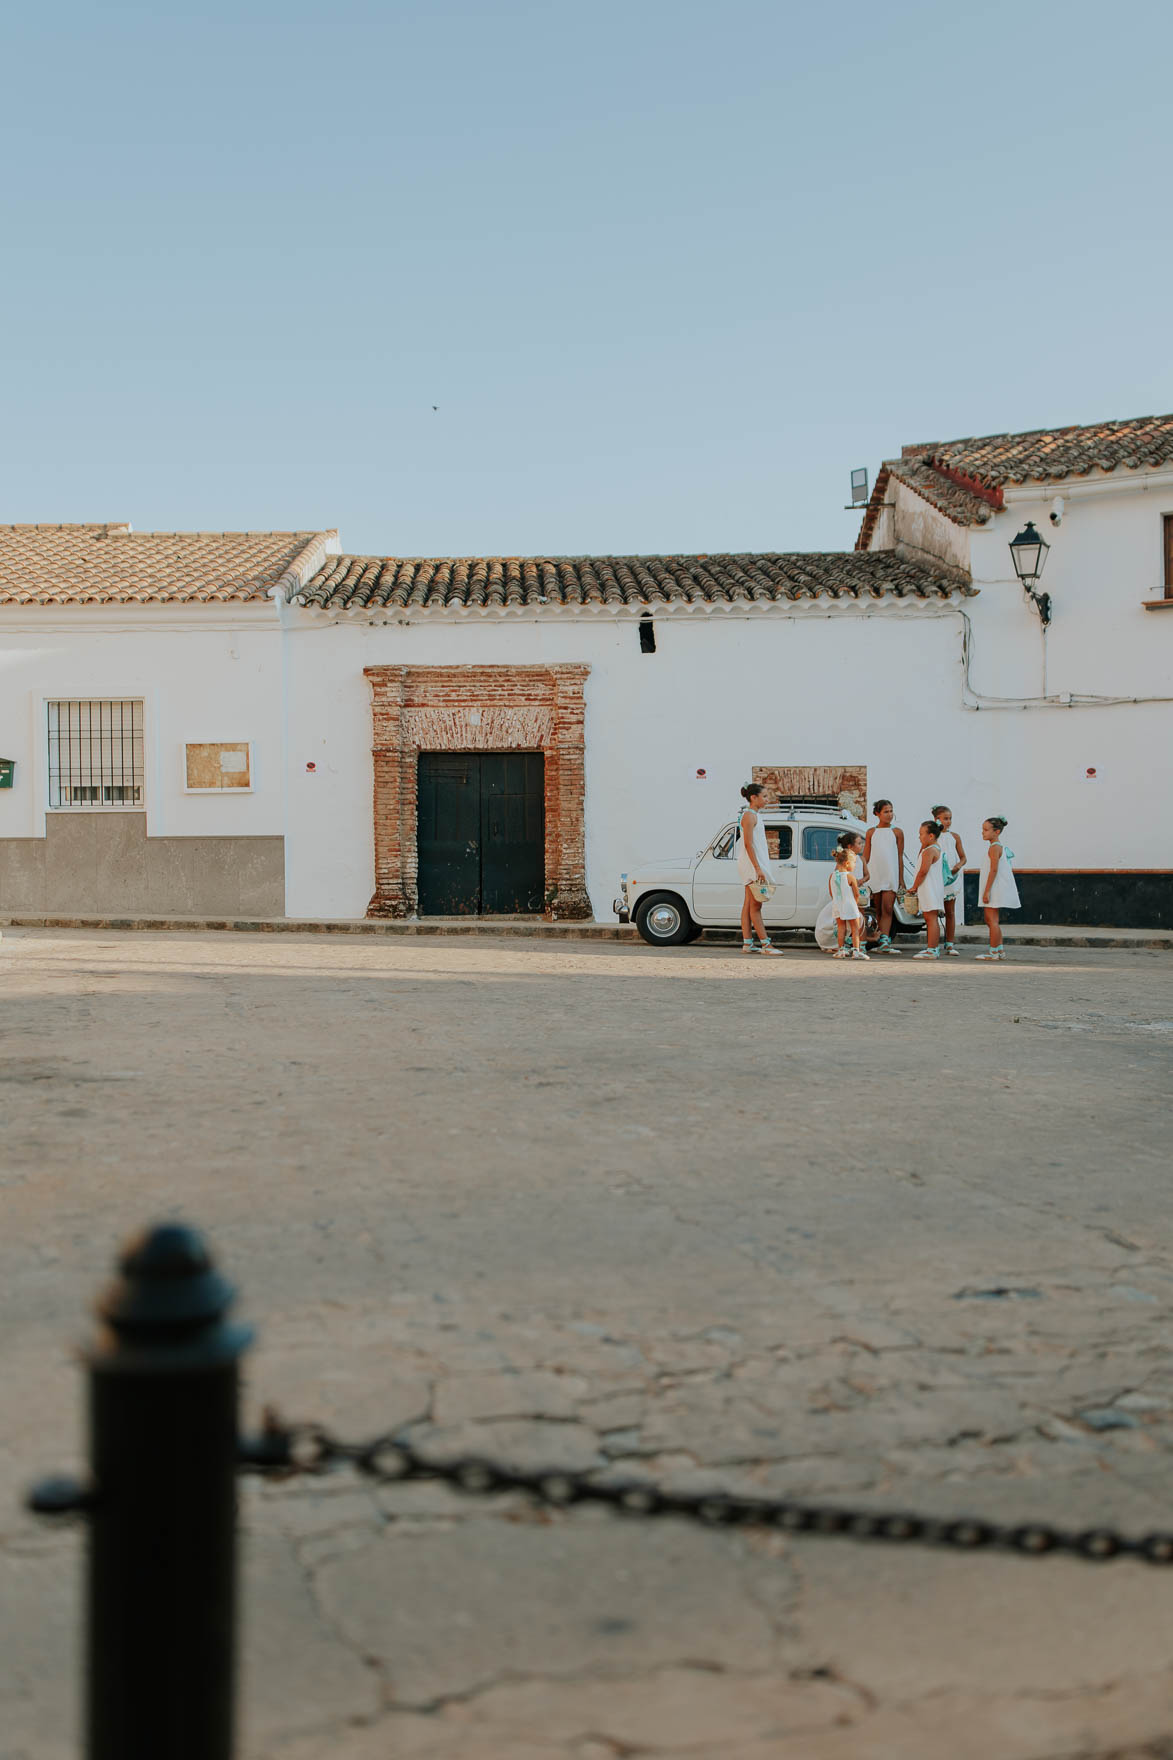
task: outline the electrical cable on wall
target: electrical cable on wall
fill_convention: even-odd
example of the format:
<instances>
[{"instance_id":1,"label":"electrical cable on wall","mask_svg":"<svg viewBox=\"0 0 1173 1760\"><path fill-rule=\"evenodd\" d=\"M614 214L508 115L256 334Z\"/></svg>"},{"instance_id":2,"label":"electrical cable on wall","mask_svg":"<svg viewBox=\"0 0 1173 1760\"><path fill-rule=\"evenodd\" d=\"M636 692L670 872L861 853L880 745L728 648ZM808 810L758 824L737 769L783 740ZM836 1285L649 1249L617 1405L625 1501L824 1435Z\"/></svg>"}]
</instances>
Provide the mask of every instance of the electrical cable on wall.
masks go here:
<instances>
[{"instance_id":1,"label":"electrical cable on wall","mask_svg":"<svg viewBox=\"0 0 1173 1760\"><path fill-rule=\"evenodd\" d=\"M1172 702L1173 695L1138 696L1118 696L1081 693L1054 693L1037 697L1006 698L986 695L977 691L972 684L971 671L975 647L975 639L971 618L959 607L957 613L962 623L962 655L963 677L962 707L977 712L983 710L1020 710L1050 708L1065 709L1116 706L1134 704Z\"/></svg>"}]
</instances>

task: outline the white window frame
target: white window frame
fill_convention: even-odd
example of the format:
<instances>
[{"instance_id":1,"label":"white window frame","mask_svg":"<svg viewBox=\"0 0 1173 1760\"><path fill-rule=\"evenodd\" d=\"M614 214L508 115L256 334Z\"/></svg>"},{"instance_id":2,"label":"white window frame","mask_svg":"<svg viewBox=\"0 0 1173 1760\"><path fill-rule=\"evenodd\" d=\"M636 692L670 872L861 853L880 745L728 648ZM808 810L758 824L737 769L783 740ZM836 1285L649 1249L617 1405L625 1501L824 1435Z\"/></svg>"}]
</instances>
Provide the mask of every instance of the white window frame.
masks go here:
<instances>
[{"instance_id":1,"label":"white window frame","mask_svg":"<svg viewBox=\"0 0 1173 1760\"><path fill-rule=\"evenodd\" d=\"M255 742L250 739L213 741L200 737L187 737L180 744L180 776L181 790L184 794L221 799L246 796L255 792L256 780L255 766L256 756ZM248 758L249 787L245 788L192 788L187 783L187 764L186 757L188 745L211 744L242 746L247 750Z\"/></svg>"},{"instance_id":2,"label":"white window frame","mask_svg":"<svg viewBox=\"0 0 1173 1760\"><path fill-rule=\"evenodd\" d=\"M41 744L44 766L44 790L45 812L51 814L105 813L118 812L147 813L149 782L148 746L149 707L146 697L140 692L121 694L107 692L97 695L64 692L42 698ZM136 705L139 711L139 736L141 748L141 761L138 777L139 797L138 801L119 801L53 802L54 784L53 755L51 743L52 710L66 704L107 704ZM60 746L58 755L57 788L61 791ZM86 782L78 786L103 787L103 783Z\"/></svg>"}]
</instances>

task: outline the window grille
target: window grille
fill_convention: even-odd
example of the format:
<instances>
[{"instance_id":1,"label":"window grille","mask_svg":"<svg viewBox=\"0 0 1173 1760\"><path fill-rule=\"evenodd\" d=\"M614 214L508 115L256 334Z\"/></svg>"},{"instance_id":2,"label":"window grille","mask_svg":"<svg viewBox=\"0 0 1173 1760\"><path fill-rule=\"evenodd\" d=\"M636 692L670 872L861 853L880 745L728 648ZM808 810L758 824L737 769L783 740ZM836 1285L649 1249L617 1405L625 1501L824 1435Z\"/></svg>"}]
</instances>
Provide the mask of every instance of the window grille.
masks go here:
<instances>
[{"instance_id":1,"label":"window grille","mask_svg":"<svg viewBox=\"0 0 1173 1760\"><path fill-rule=\"evenodd\" d=\"M136 700L63 700L48 703L48 741L49 807L55 809L141 806L143 801L143 702Z\"/></svg>"}]
</instances>

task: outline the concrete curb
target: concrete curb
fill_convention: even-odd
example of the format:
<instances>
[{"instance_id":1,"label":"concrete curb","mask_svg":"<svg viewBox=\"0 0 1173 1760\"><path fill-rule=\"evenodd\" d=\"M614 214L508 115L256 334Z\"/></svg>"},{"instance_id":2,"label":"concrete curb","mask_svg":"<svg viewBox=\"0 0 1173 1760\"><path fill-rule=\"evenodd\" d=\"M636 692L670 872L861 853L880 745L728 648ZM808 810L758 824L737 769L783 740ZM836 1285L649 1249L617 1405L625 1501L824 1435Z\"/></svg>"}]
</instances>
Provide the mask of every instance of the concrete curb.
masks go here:
<instances>
[{"instance_id":1,"label":"concrete curb","mask_svg":"<svg viewBox=\"0 0 1173 1760\"><path fill-rule=\"evenodd\" d=\"M620 940L634 936L634 930L622 925L575 921L562 923L505 919L491 924L482 919L429 919L424 921L369 919L328 920L177 917L17 916L0 917L0 925L15 928L57 928L113 931L283 933L319 935L330 934L401 938L407 936L457 936L491 938Z\"/></svg>"},{"instance_id":2,"label":"concrete curb","mask_svg":"<svg viewBox=\"0 0 1173 1760\"><path fill-rule=\"evenodd\" d=\"M329 920L173 917L15 916L0 917L0 925L13 928L156 932L211 932L355 935L382 938L429 936L562 941L635 942L639 939L631 926L583 921L552 922L530 919L429 919L424 921L368 919ZM1020 928L1003 926L1007 947L1051 947L1111 950L1173 950L1173 931L1040 925ZM959 930L958 944L973 948L986 944L984 928L969 927ZM791 947L812 945L809 930L774 932ZM702 945L732 944L736 931L707 931ZM919 937L902 938L911 948Z\"/></svg>"}]
</instances>

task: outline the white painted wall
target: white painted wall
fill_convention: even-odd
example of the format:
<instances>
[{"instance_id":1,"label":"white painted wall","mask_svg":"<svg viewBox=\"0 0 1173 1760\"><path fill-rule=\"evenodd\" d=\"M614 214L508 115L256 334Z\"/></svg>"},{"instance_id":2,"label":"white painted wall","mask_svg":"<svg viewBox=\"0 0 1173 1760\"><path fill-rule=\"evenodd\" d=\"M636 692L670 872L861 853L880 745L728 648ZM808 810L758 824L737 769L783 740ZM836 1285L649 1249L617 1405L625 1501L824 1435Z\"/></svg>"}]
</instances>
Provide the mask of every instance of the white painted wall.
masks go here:
<instances>
[{"instance_id":1,"label":"white painted wall","mask_svg":"<svg viewBox=\"0 0 1173 1760\"><path fill-rule=\"evenodd\" d=\"M271 835L284 831L283 768L281 753L281 646L273 607L0 607L0 756L16 759L15 787L0 791L0 837L44 837L47 796L47 749L44 702L54 698L142 698L145 706L144 751L147 829L150 836ZM188 741L251 740L253 792L186 794L183 745Z\"/></svg>"},{"instance_id":2,"label":"white painted wall","mask_svg":"<svg viewBox=\"0 0 1173 1760\"><path fill-rule=\"evenodd\" d=\"M1173 513L1173 472L1118 472L1070 480L1040 492L1038 484L1006 489L1006 508L971 536L971 567L980 593L972 612L977 642L970 679L980 693L997 696L1165 698L1159 701L1065 707L1056 702L1023 710L987 708L979 716L998 771L1013 778L1016 752L1021 756L1018 787L1033 794L1028 806L1030 835L1013 842L1021 866L1159 868L1173 867L1173 833L1167 808L1173 782L1173 612L1145 610L1143 602L1162 596L1162 513ZM1013 574L1008 543L1029 519L1051 546L1039 586L1052 594L1052 621L1046 633ZM1057 492L1064 497L1061 524L1053 526L1048 515Z\"/></svg>"},{"instance_id":3,"label":"white painted wall","mask_svg":"<svg viewBox=\"0 0 1173 1760\"><path fill-rule=\"evenodd\" d=\"M974 637L969 680L980 704L979 731L965 735L982 795L1013 821L1008 836L1021 867L1173 868L1173 835L1166 806L1173 786L1173 611L1146 611L1143 603L1162 596L1162 515L1173 512L1173 471L1120 471L1006 489L1006 508L969 534L971 577L980 594L966 603ZM1053 619L1046 633L1013 573L1008 543L1030 519L1051 546L1039 586L1053 596ZM1066 696L1167 699L1067 707L1060 699ZM1056 495L1063 498L1061 523L1054 527L1049 517ZM926 505L926 517L947 522Z\"/></svg>"},{"instance_id":4,"label":"white painted wall","mask_svg":"<svg viewBox=\"0 0 1173 1760\"><path fill-rule=\"evenodd\" d=\"M290 820L287 838L287 910L291 916L363 914L373 887L370 691L361 671L365 665L540 664L586 662L592 669L586 684L586 877L596 916L608 917L619 873L641 857L695 851L733 810L753 763L854 762L875 750L876 783L911 802L910 781L917 769L898 748L887 762L878 748L870 656L898 694L912 639L927 666L933 714L959 686L957 618L918 621L916 630L897 613L872 617L782 617L773 612L760 617L662 618L656 621L657 653L642 655L634 617L600 624L553 615L540 622L419 623L408 627L300 626L292 635ZM938 762L916 795L944 784L956 767Z\"/></svg>"},{"instance_id":5,"label":"white painted wall","mask_svg":"<svg viewBox=\"0 0 1173 1760\"><path fill-rule=\"evenodd\" d=\"M290 613L290 817L287 835L287 909L292 916L354 916L364 912L373 887L369 687L362 675L364 665L589 663L586 691L587 880L596 916L608 917L618 874L646 857L695 851L734 807L753 764L868 763L870 791L895 799L899 819L910 831L939 799L953 804L965 841L976 856L981 818L999 811L1012 821L1009 836L1020 867L1173 867L1173 825L1145 808L1149 790L1139 758L1168 747L1169 706L979 712L963 706L962 619L958 609L883 604L870 609L818 606L746 616L669 614L656 619L657 654L642 655L634 617L599 623L551 612L541 621L422 620L405 626L328 625ZM975 677L992 694L1039 688L1039 622L1014 583L994 584L989 596L965 602L976 632ZM1089 763L1100 770L1101 784L1082 780Z\"/></svg>"},{"instance_id":6,"label":"white painted wall","mask_svg":"<svg viewBox=\"0 0 1173 1760\"><path fill-rule=\"evenodd\" d=\"M147 706L147 816L150 835L286 834L288 914L350 918L364 913L374 885L370 695L364 666L586 662L587 880L597 916L608 917L618 874L644 858L694 851L731 812L753 764L868 764L870 793L890 796L910 833L936 800L949 800L972 855L983 815L1005 812L1019 867L1173 869L1173 703L1065 707L1038 703L1045 693L1173 697L1173 613L1141 609L1161 588L1161 513L1173 511L1173 471L1069 482L1061 527L1046 520L1056 488L1008 491L1008 508L969 537L977 597L963 603L974 637L970 681L983 706L964 706L961 609L889 602L860 607L817 603L744 614L667 614L656 617L657 654L642 655L634 616L592 618L551 610L534 619L426 618L399 625L333 624L289 607L0 607L0 755L17 759L17 787L0 793L0 837L43 836L45 803L44 698L58 696L143 696ZM183 793L182 744L196 739L253 741L254 793L195 796ZM1011 574L1007 542L1032 517L1053 545L1042 583L1054 597L1044 691L1041 625ZM993 698L1022 699L1032 706L995 706Z\"/></svg>"}]
</instances>

